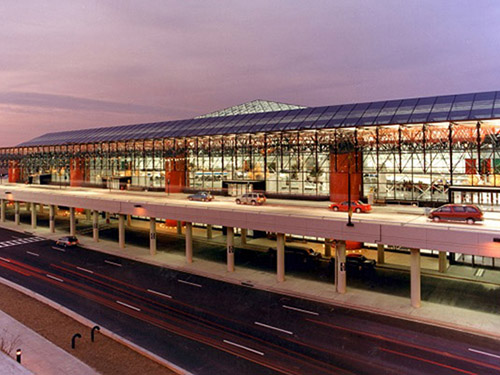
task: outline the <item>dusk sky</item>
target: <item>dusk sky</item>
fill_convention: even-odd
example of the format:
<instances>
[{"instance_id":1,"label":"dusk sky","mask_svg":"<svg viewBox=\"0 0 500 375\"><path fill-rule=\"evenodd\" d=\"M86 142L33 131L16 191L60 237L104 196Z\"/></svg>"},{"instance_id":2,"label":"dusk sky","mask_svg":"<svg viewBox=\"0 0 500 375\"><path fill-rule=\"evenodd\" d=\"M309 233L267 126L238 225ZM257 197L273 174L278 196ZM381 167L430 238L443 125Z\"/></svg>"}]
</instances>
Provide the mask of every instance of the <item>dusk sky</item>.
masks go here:
<instances>
[{"instance_id":1,"label":"dusk sky","mask_svg":"<svg viewBox=\"0 0 500 375\"><path fill-rule=\"evenodd\" d=\"M47 132L188 118L256 99L263 99L310 106L328 105L377 100L496 90L500 90L500 0L421 0L415 1L393 0L309 0L228 0L224 1L164 0L87 0L1 0L0 8L0 146L12 146Z\"/></svg>"}]
</instances>

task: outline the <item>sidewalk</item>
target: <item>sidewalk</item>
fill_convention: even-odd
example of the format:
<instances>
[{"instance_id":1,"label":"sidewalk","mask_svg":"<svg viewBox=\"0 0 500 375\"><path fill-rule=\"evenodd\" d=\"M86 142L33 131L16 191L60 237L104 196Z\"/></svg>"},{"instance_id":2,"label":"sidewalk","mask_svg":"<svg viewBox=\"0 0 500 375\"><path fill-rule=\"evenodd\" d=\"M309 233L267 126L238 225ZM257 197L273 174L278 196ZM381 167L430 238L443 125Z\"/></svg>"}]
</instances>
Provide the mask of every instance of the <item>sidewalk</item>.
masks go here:
<instances>
[{"instance_id":1,"label":"sidewalk","mask_svg":"<svg viewBox=\"0 0 500 375\"><path fill-rule=\"evenodd\" d=\"M90 237L80 236L82 246L94 250L143 262L187 272L236 284L250 284L256 288L342 306L405 319L418 321L429 324L469 332L500 339L500 329L497 315L451 306L427 302L422 302L422 307L418 309L411 307L409 298L400 297L368 290L355 289L347 287L347 293L342 295L335 292L334 284L304 279L287 275L284 283L277 283L275 273L241 267L237 267L235 272L229 274L224 263L217 263L196 258L196 245L194 255L194 262L190 264L186 263L184 255L162 251L153 256L149 255L149 249L127 245L125 249L119 249L117 241L102 240L96 244ZM9 229L20 231L28 231L47 238L56 239L67 232L50 233L48 228L40 227L33 231L29 225L23 224L17 226L11 222L6 222L1 225ZM399 259L400 265L394 264L395 268L410 264L404 258L405 254L392 253L395 260ZM222 243L226 238L216 235L212 241ZM204 230L195 231L194 241L197 234L203 234ZM423 269L421 273L430 272L439 273L431 270ZM394 261L386 256L387 261ZM206 241L205 237L197 237Z\"/></svg>"},{"instance_id":2,"label":"sidewalk","mask_svg":"<svg viewBox=\"0 0 500 375\"><path fill-rule=\"evenodd\" d=\"M62 374L83 375L98 374L95 370L41 336L37 333L20 323L9 315L0 310L0 325L2 328L0 332L1 337L9 342L14 344L14 353L10 354L15 356L15 350L19 348L22 350L21 363L23 367L30 371L17 370L11 374L28 374L32 373L41 375L46 374ZM2 374L8 374L7 369L12 365L7 358L0 357L0 366Z\"/></svg>"}]
</instances>

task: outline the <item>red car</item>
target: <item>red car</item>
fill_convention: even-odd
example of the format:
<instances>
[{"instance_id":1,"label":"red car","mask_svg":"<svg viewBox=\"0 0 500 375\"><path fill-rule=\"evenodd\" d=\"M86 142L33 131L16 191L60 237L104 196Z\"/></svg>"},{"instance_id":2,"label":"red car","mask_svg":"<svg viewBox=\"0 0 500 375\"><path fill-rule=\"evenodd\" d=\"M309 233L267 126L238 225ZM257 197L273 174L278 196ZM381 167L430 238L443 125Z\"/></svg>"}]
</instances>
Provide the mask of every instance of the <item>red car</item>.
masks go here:
<instances>
[{"instance_id":1,"label":"red car","mask_svg":"<svg viewBox=\"0 0 500 375\"><path fill-rule=\"evenodd\" d=\"M431 211L428 218L436 222L443 220L450 221L463 221L469 224L473 224L477 221L483 221L483 213L480 208L472 204L446 204L442 206Z\"/></svg>"},{"instance_id":2,"label":"red car","mask_svg":"<svg viewBox=\"0 0 500 375\"><path fill-rule=\"evenodd\" d=\"M359 213L363 212L364 213L371 212L372 208L370 204L366 204L361 201L351 201L351 207L353 212ZM334 211L338 211L347 212L348 210L348 201L343 201L345 202L337 203L335 202L330 205L329 208Z\"/></svg>"}]
</instances>

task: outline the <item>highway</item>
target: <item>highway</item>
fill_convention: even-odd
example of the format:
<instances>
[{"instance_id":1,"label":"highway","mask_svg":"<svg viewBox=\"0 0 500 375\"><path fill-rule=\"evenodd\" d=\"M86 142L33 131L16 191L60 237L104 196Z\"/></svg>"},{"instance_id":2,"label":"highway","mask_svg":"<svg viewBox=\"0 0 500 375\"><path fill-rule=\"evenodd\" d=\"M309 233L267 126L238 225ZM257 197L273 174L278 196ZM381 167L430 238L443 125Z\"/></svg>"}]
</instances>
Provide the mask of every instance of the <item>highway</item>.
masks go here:
<instances>
[{"instance_id":1,"label":"highway","mask_svg":"<svg viewBox=\"0 0 500 375\"><path fill-rule=\"evenodd\" d=\"M80 248L68 249L58 248L53 242L26 234L0 229L0 276L22 285L67 307L162 357L195 374L490 374L500 373L499 341L444 329L337 307L239 286L120 258Z\"/></svg>"}]
</instances>

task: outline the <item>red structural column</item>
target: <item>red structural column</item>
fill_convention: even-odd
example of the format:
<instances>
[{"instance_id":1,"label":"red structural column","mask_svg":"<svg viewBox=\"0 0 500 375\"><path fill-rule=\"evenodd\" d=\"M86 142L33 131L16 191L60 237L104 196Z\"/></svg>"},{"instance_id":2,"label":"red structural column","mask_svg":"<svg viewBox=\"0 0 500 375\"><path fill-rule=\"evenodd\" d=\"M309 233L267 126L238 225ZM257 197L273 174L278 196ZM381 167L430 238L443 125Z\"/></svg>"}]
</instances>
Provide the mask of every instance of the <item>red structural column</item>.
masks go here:
<instances>
[{"instance_id":1,"label":"red structural column","mask_svg":"<svg viewBox=\"0 0 500 375\"><path fill-rule=\"evenodd\" d=\"M9 161L8 179L9 183L16 183L20 181L21 175L21 170L19 166L19 161L15 160L13 161Z\"/></svg>"},{"instance_id":2,"label":"red structural column","mask_svg":"<svg viewBox=\"0 0 500 375\"><path fill-rule=\"evenodd\" d=\"M185 160L180 158L167 158L165 164L165 191L169 193L177 193L181 192L186 185L185 172Z\"/></svg>"},{"instance_id":3,"label":"red structural column","mask_svg":"<svg viewBox=\"0 0 500 375\"><path fill-rule=\"evenodd\" d=\"M356 200L360 199L361 193L362 176L361 169L361 153L349 152L351 153L330 154L330 200L338 202L347 201L348 197L349 164L351 169L351 200Z\"/></svg>"},{"instance_id":4,"label":"red structural column","mask_svg":"<svg viewBox=\"0 0 500 375\"><path fill-rule=\"evenodd\" d=\"M70 160L70 186L75 187L82 186L84 179L84 171L83 160L80 158L74 158Z\"/></svg>"}]
</instances>

